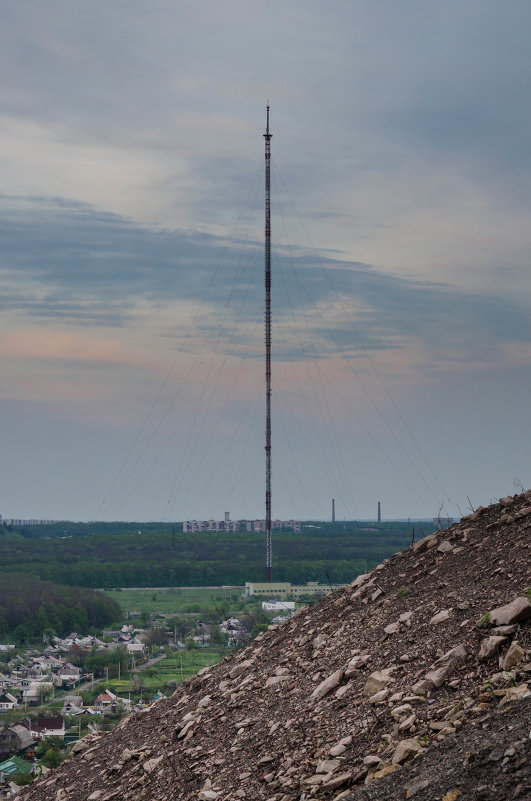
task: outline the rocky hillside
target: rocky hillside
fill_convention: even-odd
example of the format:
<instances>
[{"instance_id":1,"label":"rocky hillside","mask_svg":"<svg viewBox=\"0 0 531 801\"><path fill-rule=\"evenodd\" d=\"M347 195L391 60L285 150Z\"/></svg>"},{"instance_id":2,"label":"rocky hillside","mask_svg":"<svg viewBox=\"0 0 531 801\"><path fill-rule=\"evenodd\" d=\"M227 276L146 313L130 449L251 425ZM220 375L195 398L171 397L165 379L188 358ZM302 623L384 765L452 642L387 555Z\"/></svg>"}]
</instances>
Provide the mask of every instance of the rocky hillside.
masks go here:
<instances>
[{"instance_id":1,"label":"rocky hillside","mask_svg":"<svg viewBox=\"0 0 531 801\"><path fill-rule=\"evenodd\" d=\"M259 636L244 650L182 684L171 698L161 701L145 713L127 719L110 734L89 736L75 745L69 760L23 792L24 801L196 800L203 801L336 799L391 800L531 799L531 691L531 491L477 511L446 530L418 542L318 604L301 611L288 623Z\"/></svg>"}]
</instances>

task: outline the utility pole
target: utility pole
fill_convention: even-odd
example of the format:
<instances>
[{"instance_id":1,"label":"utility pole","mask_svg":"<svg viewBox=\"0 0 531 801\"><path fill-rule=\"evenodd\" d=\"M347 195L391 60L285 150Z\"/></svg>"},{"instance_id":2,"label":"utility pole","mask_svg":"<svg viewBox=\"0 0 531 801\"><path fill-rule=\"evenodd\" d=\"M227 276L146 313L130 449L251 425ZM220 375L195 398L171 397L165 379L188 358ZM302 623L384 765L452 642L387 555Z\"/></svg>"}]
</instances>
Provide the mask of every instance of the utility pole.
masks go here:
<instances>
[{"instance_id":1,"label":"utility pole","mask_svg":"<svg viewBox=\"0 0 531 801\"><path fill-rule=\"evenodd\" d=\"M269 131L269 103L267 107L265 142L265 357L266 363L265 367L266 389L266 443L265 447L266 459L266 582L272 582L272 537L271 530L272 526L271 499L271 227L270 204L270 163L271 159L270 142L272 135Z\"/></svg>"},{"instance_id":2,"label":"utility pole","mask_svg":"<svg viewBox=\"0 0 531 801\"><path fill-rule=\"evenodd\" d=\"M336 518L335 517L335 499L332 499L332 523L335 523Z\"/></svg>"}]
</instances>

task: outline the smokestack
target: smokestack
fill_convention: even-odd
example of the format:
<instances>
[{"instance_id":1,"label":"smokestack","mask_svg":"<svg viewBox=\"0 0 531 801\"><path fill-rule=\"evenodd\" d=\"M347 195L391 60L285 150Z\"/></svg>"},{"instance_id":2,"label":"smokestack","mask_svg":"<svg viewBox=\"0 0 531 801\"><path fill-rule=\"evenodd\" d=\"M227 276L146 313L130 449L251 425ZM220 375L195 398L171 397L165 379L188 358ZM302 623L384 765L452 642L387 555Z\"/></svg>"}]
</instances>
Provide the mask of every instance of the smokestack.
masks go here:
<instances>
[{"instance_id":1,"label":"smokestack","mask_svg":"<svg viewBox=\"0 0 531 801\"><path fill-rule=\"evenodd\" d=\"M225 522L229 522L230 520L230 514L229 512L225 512Z\"/></svg>"},{"instance_id":2,"label":"smokestack","mask_svg":"<svg viewBox=\"0 0 531 801\"><path fill-rule=\"evenodd\" d=\"M332 499L332 521L334 524L335 520L335 499Z\"/></svg>"},{"instance_id":3,"label":"smokestack","mask_svg":"<svg viewBox=\"0 0 531 801\"><path fill-rule=\"evenodd\" d=\"M381 504L379 500L378 502L378 513L377 518L379 524L381 521Z\"/></svg>"}]
</instances>

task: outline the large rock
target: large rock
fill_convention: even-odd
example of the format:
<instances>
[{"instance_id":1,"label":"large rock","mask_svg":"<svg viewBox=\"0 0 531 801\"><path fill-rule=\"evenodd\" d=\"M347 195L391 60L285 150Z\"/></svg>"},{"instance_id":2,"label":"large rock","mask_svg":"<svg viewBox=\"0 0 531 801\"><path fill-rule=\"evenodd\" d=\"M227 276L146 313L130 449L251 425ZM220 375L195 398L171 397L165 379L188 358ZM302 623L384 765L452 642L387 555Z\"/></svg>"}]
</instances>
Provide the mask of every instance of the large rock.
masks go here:
<instances>
[{"instance_id":1,"label":"large rock","mask_svg":"<svg viewBox=\"0 0 531 801\"><path fill-rule=\"evenodd\" d=\"M432 682L433 685L438 688L446 681L460 663L466 659L466 649L464 645L459 645L446 653L432 665L432 670L427 673L425 677L426 680Z\"/></svg>"},{"instance_id":2,"label":"large rock","mask_svg":"<svg viewBox=\"0 0 531 801\"><path fill-rule=\"evenodd\" d=\"M516 641L512 643L505 656L501 661L501 666L504 671L508 671L521 664L525 656L525 651L520 647Z\"/></svg>"},{"instance_id":3,"label":"large rock","mask_svg":"<svg viewBox=\"0 0 531 801\"><path fill-rule=\"evenodd\" d=\"M340 684L342 678L344 674L344 669L339 669L329 676L315 688L310 697L317 700L323 697Z\"/></svg>"},{"instance_id":4,"label":"large rock","mask_svg":"<svg viewBox=\"0 0 531 801\"><path fill-rule=\"evenodd\" d=\"M238 677L252 667L254 661L250 660L244 660L235 666L229 673L229 678L234 679Z\"/></svg>"},{"instance_id":5,"label":"large rock","mask_svg":"<svg viewBox=\"0 0 531 801\"><path fill-rule=\"evenodd\" d=\"M498 652L500 645L506 641L506 637L502 636L490 636L482 641L479 653L479 659L485 661Z\"/></svg>"},{"instance_id":6,"label":"large rock","mask_svg":"<svg viewBox=\"0 0 531 801\"><path fill-rule=\"evenodd\" d=\"M497 626L508 625L515 623L520 623L531 617L531 602L525 597L518 597L508 604L490 611L489 616L490 623Z\"/></svg>"},{"instance_id":7,"label":"large rock","mask_svg":"<svg viewBox=\"0 0 531 801\"><path fill-rule=\"evenodd\" d=\"M400 764L415 756L417 754L422 752L423 748L417 740L411 739L405 739L399 743L394 752L391 760L393 764Z\"/></svg>"},{"instance_id":8,"label":"large rock","mask_svg":"<svg viewBox=\"0 0 531 801\"><path fill-rule=\"evenodd\" d=\"M371 658L369 654L357 654L350 660L345 670L345 678L349 678L353 675L367 663Z\"/></svg>"},{"instance_id":9,"label":"large rock","mask_svg":"<svg viewBox=\"0 0 531 801\"><path fill-rule=\"evenodd\" d=\"M393 665L392 667L373 672L369 677L363 690L363 695L372 696L376 694L394 680L391 676L391 673L397 668Z\"/></svg>"},{"instance_id":10,"label":"large rock","mask_svg":"<svg viewBox=\"0 0 531 801\"><path fill-rule=\"evenodd\" d=\"M425 551L429 547L427 546L437 541L437 538L435 534L431 534L418 541L411 546L414 553L421 553Z\"/></svg>"},{"instance_id":11,"label":"large rock","mask_svg":"<svg viewBox=\"0 0 531 801\"><path fill-rule=\"evenodd\" d=\"M451 609L442 610L430 619L430 625L436 625L440 623L445 622L450 617Z\"/></svg>"}]
</instances>

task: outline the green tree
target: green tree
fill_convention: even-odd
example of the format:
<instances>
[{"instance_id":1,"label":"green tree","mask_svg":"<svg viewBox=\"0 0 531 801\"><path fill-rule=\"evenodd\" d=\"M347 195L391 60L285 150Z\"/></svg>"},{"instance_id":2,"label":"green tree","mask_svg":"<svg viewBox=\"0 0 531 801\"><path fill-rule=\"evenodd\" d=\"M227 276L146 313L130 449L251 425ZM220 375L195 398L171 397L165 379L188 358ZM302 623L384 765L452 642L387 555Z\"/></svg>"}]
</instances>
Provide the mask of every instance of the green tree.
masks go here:
<instances>
[{"instance_id":1,"label":"green tree","mask_svg":"<svg viewBox=\"0 0 531 801\"><path fill-rule=\"evenodd\" d=\"M27 628L23 625L20 624L16 626L13 634L15 641L16 645L23 645L27 643L29 636Z\"/></svg>"}]
</instances>

